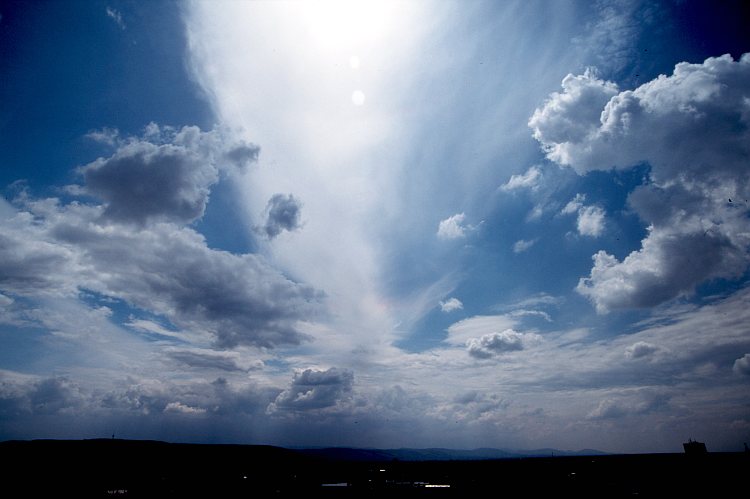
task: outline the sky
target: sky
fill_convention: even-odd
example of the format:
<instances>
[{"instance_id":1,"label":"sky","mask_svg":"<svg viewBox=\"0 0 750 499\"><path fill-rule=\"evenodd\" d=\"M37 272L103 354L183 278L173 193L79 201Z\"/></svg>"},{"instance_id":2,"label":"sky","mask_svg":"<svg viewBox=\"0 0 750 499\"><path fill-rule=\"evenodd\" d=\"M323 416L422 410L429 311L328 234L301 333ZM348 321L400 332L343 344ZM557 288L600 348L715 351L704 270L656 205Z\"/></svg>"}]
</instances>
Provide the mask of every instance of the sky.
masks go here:
<instances>
[{"instance_id":1,"label":"sky","mask_svg":"<svg viewBox=\"0 0 750 499\"><path fill-rule=\"evenodd\" d=\"M179 442L401 448L597 449L617 453L678 452L689 438L705 442L709 451L739 451L750 438L750 122L750 9L740 1L320 1L5 1L0 12L0 439L128 437Z\"/></svg>"}]
</instances>

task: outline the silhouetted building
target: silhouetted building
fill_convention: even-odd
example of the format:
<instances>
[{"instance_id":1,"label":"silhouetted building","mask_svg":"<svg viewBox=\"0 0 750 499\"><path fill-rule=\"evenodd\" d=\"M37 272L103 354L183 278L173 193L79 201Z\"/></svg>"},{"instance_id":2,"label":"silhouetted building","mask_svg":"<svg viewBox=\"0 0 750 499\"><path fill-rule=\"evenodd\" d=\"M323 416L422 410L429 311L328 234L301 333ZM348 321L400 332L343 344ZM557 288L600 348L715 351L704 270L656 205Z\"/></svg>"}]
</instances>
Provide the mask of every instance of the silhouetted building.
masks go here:
<instances>
[{"instance_id":1,"label":"silhouetted building","mask_svg":"<svg viewBox=\"0 0 750 499\"><path fill-rule=\"evenodd\" d=\"M688 443L683 443L684 450L686 454L691 455L704 454L708 453L706 448L705 443L696 441L689 439Z\"/></svg>"}]
</instances>

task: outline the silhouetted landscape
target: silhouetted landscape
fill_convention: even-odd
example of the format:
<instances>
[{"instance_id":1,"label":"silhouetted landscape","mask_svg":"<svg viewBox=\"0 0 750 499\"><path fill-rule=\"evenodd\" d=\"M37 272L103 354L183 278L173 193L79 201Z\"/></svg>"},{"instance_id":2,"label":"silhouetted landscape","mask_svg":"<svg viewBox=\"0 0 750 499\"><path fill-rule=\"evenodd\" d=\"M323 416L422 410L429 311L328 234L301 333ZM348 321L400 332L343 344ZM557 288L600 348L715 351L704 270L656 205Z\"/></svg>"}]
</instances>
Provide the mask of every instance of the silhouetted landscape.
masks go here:
<instances>
[{"instance_id":1,"label":"silhouetted landscape","mask_svg":"<svg viewBox=\"0 0 750 499\"><path fill-rule=\"evenodd\" d=\"M9 441L0 443L0 455L3 461L3 496L14 497L301 497L306 494L322 497L436 497L543 496L550 495L580 497L676 497L683 496L725 497L745 490L750 456L747 452L726 453L644 454L613 455L587 449L567 456L554 449L531 450L525 455L497 449L454 450L444 449L290 449L272 446L175 444L166 442L98 439L74 441L53 440Z\"/></svg>"}]
</instances>

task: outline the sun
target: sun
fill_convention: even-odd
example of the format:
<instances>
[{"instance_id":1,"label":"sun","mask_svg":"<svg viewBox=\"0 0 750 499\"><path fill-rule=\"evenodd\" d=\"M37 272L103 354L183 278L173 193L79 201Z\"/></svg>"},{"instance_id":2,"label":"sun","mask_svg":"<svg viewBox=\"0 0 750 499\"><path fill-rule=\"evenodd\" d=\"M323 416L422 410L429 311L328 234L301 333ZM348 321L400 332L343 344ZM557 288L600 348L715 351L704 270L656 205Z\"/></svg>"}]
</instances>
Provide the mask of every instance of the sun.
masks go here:
<instances>
[{"instance_id":1,"label":"sun","mask_svg":"<svg viewBox=\"0 0 750 499\"><path fill-rule=\"evenodd\" d=\"M301 3L301 12L311 38L322 48L345 49L352 49L373 44L387 35L395 12L395 3L387 1L367 0L312 0Z\"/></svg>"}]
</instances>

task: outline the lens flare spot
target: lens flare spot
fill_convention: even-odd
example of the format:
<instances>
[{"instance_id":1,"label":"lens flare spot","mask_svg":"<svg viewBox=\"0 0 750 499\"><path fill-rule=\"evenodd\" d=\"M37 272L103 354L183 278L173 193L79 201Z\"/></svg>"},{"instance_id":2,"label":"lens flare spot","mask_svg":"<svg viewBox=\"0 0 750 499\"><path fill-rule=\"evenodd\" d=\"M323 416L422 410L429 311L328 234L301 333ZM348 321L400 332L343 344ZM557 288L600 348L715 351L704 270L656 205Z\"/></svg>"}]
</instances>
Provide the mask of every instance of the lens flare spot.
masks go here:
<instances>
[{"instance_id":1,"label":"lens flare spot","mask_svg":"<svg viewBox=\"0 0 750 499\"><path fill-rule=\"evenodd\" d=\"M361 106L364 104L365 100L365 94L360 90L355 90L352 94L351 98L352 102L355 106Z\"/></svg>"}]
</instances>

